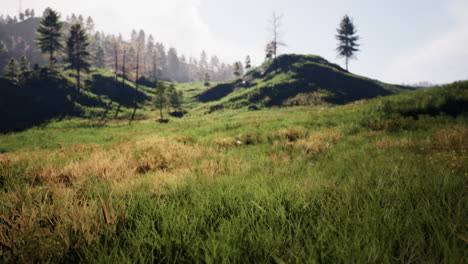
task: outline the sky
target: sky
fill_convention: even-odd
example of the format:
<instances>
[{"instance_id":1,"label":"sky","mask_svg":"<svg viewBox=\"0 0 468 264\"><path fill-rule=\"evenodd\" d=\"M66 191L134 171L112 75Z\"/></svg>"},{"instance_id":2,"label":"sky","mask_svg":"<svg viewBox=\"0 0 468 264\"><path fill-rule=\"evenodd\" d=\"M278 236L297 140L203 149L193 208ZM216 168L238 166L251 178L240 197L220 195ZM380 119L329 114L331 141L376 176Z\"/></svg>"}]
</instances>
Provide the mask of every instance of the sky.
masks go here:
<instances>
[{"instance_id":1,"label":"sky","mask_svg":"<svg viewBox=\"0 0 468 264\"><path fill-rule=\"evenodd\" d=\"M82 0L78 1L62 0L0 0L1 9L0 13L13 15L18 13L20 1L23 9L33 7L38 15L48 6L60 12L63 18L73 13L94 18L97 30L115 34L120 33L128 39L132 29L143 29L148 34L152 34L158 42L163 42L167 47L174 46L181 54L198 57L203 49L210 55L216 54L224 62L244 61L246 56L251 55L254 65L260 64L265 57L264 49L271 36L268 30L268 22L274 12L283 15L281 30L282 40L288 45L279 49L279 53L314 54L345 67L344 59L337 57L335 49L337 44L335 37L336 29L344 15L349 15L356 25L361 45L355 60L350 61L349 70L354 73L389 83L415 83L423 81L439 84L468 79L468 0L287 0L133 0Z\"/></svg>"}]
</instances>

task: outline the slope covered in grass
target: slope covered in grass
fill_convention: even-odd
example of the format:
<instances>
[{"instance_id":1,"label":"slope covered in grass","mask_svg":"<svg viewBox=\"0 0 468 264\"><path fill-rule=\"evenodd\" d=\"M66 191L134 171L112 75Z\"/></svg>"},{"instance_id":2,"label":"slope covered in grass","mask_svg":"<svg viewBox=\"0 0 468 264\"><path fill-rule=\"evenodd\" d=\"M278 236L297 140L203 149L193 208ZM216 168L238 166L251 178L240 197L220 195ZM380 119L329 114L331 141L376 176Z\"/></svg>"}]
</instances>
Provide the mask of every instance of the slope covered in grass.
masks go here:
<instances>
[{"instance_id":1,"label":"slope covered in grass","mask_svg":"<svg viewBox=\"0 0 468 264\"><path fill-rule=\"evenodd\" d=\"M0 233L0 262L9 263L39 262L131 263L175 262L180 263L208 262L315 263L391 263L400 262L423 263L457 263L466 259L467 223L468 132L467 121L468 81L427 90L407 93L339 107L301 107L263 110L252 112L239 110L174 120L166 125L142 120L131 124L115 121L104 124L87 120L68 120L14 134L0 135Z\"/></svg>"},{"instance_id":2,"label":"slope covered in grass","mask_svg":"<svg viewBox=\"0 0 468 264\"><path fill-rule=\"evenodd\" d=\"M151 102L155 89L140 85L137 91L134 83L127 80L123 83L121 77L116 80L113 75L102 69L95 69L89 74L84 76L85 81L81 91L77 90L74 72L68 71L63 73L43 67L25 72L25 77L14 81L4 78L0 78L0 114L3 118L0 124L0 132L5 132L25 129L35 125L39 125L54 119L62 119L66 117L78 117L94 119L123 118L130 118L135 99L140 109L136 116L137 120L148 116L143 113L154 108Z\"/></svg>"},{"instance_id":3,"label":"slope covered in grass","mask_svg":"<svg viewBox=\"0 0 468 264\"><path fill-rule=\"evenodd\" d=\"M347 72L337 65L330 63L319 56L309 56L288 54L279 56L276 61L272 60L265 63L261 66L248 72L243 78L229 83L220 84L200 94L197 98L202 102L210 103L202 107L210 112L223 108L238 108L252 104L270 106L288 104L292 105L307 104L323 103L342 104L362 99L388 95L408 90L410 88L386 84Z\"/></svg>"}]
</instances>

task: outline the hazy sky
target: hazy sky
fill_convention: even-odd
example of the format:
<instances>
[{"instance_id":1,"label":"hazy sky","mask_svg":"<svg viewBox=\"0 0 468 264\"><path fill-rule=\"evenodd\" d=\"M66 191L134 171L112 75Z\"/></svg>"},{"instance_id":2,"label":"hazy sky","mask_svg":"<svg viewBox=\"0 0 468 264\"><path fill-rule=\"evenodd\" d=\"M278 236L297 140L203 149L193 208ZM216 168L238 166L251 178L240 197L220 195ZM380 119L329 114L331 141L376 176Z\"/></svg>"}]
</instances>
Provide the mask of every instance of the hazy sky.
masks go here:
<instances>
[{"instance_id":1,"label":"hazy sky","mask_svg":"<svg viewBox=\"0 0 468 264\"><path fill-rule=\"evenodd\" d=\"M336 41L334 37L338 25L342 17L347 14L353 18L361 39L361 50L357 55L358 59L350 62L350 71L372 78L394 83L428 81L436 83L444 83L468 78L468 0L287 0L135 0L22 0L23 9L34 8L39 14L48 6L61 12L63 18L72 13L82 14L86 17L92 16L98 29L110 33L121 33L128 38L132 29L143 29L149 34L153 34L156 40L175 47L181 54L198 56L203 48L210 54L217 54L223 61L230 62L237 60L244 61L245 55L250 54L255 64L259 64L264 58L264 48L268 40L267 23L273 12L283 13L283 40L289 45L279 51L283 53L317 54L344 67L344 60L337 58L335 51ZM16 14L19 8L19 0L0 0L1 13Z\"/></svg>"}]
</instances>

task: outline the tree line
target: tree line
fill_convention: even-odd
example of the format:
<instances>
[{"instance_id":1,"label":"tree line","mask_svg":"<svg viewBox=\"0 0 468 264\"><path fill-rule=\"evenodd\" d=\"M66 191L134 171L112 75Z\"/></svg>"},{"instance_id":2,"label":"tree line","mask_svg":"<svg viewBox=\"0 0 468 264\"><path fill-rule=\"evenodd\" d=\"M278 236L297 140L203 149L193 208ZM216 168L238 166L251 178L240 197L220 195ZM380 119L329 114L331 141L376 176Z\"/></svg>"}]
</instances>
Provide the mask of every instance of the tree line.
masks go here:
<instances>
[{"instance_id":1,"label":"tree line","mask_svg":"<svg viewBox=\"0 0 468 264\"><path fill-rule=\"evenodd\" d=\"M127 69L135 68L137 64L136 59L139 47L141 60L138 65L142 76L160 80L183 82L198 82L204 80L205 74L209 75L212 81L219 82L226 81L234 78L234 64L223 63L216 55L209 56L206 51L202 51L198 58L192 56L188 57L180 53L173 47L166 49L163 43L157 42L152 35L147 35L144 30L132 30L129 39L125 39L121 34L117 35L106 34L95 29L94 20L90 17L85 18L81 15L72 14L66 17L65 21L61 21L63 30L68 31L73 24L79 23L85 29L90 41L89 49L91 53L90 64L94 67L99 68L118 69L119 75L123 75L122 68L122 55L125 51L125 65ZM0 33L5 32L5 34L0 34L0 68L3 69L8 62L9 58L14 58L19 61L22 56L27 56L33 63L46 64L43 58L36 53L36 44L29 33L22 35L11 28L26 20L31 21L38 20L31 9L27 9L26 15L19 16L23 19L0 16ZM23 26L13 28L23 32L26 26L33 27L35 23L29 23ZM127 73L128 78L135 79L135 75ZM47 8L43 13L42 18L46 16Z\"/></svg>"}]
</instances>

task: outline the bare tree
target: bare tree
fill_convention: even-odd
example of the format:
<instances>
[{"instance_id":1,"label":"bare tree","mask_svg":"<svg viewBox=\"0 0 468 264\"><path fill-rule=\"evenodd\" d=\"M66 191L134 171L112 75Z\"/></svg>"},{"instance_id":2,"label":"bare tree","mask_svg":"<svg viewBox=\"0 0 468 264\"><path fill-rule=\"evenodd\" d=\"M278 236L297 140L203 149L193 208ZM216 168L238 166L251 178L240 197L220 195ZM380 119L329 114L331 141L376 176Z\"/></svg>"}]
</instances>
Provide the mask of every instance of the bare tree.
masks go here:
<instances>
[{"instance_id":1,"label":"bare tree","mask_svg":"<svg viewBox=\"0 0 468 264\"><path fill-rule=\"evenodd\" d=\"M282 24L283 14L277 15L276 13L272 13L272 17L268 22L269 24L267 28L268 31L271 35L271 40L268 42L267 49L271 54L276 61L277 54L279 45L280 46L286 46L286 45L282 40L282 33L280 30L282 26Z\"/></svg>"},{"instance_id":2,"label":"bare tree","mask_svg":"<svg viewBox=\"0 0 468 264\"><path fill-rule=\"evenodd\" d=\"M114 50L114 58L115 66L114 64L115 68L114 70L115 72L115 80L117 83L118 73L118 42L116 38L114 38L113 40L114 44L113 42Z\"/></svg>"},{"instance_id":3,"label":"bare tree","mask_svg":"<svg viewBox=\"0 0 468 264\"><path fill-rule=\"evenodd\" d=\"M140 60L141 46L142 46L140 41L138 41L137 45L136 64L136 69L135 67L136 72L135 87L136 87L134 95L134 107L133 111L130 121L130 124L134 119L138 105L137 101L138 97L139 87L139 83L140 65Z\"/></svg>"}]
</instances>

